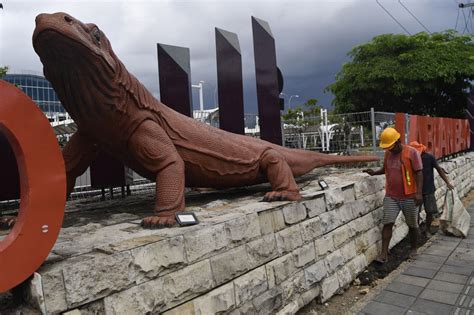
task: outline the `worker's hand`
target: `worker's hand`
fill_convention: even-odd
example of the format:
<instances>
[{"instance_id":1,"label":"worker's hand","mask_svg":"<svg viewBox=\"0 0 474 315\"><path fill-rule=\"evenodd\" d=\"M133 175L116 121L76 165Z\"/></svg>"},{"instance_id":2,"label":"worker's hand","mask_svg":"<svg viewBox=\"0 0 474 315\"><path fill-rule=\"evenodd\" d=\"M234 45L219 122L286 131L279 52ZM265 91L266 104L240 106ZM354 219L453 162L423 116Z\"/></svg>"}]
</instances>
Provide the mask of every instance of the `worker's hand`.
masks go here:
<instances>
[{"instance_id":1,"label":"worker's hand","mask_svg":"<svg viewBox=\"0 0 474 315\"><path fill-rule=\"evenodd\" d=\"M370 176L374 176L375 171L372 169L366 169L362 171L364 172L370 175Z\"/></svg>"},{"instance_id":2,"label":"worker's hand","mask_svg":"<svg viewBox=\"0 0 474 315\"><path fill-rule=\"evenodd\" d=\"M422 205L423 201L423 197L421 192L417 192L415 195L415 204L418 206Z\"/></svg>"},{"instance_id":3,"label":"worker's hand","mask_svg":"<svg viewBox=\"0 0 474 315\"><path fill-rule=\"evenodd\" d=\"M453 190L454 188L454 187L451 183L447 183L447 185L448 189Z\"/></svg>"}]
</instances>

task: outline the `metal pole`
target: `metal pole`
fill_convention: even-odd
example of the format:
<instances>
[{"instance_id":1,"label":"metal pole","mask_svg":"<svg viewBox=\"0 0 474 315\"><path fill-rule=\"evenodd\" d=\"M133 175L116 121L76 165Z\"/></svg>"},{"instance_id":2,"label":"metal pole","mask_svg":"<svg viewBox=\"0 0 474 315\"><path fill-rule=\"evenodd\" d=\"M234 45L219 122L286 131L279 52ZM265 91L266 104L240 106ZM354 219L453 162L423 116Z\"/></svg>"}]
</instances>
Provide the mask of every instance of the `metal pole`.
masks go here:
<instances>
[{"instance_id":1,"label":"metal pole","mask_svg":"<svg viewBox=\"0 0 474 315\"><path fill-rule=\"evenodd\" d=\"M376 136L375 119L375 114L374 109L372 106L370 110L371 120L372 137L373 145L373 152L375 155L376 151Z\"/></svg>"}]
</instances>

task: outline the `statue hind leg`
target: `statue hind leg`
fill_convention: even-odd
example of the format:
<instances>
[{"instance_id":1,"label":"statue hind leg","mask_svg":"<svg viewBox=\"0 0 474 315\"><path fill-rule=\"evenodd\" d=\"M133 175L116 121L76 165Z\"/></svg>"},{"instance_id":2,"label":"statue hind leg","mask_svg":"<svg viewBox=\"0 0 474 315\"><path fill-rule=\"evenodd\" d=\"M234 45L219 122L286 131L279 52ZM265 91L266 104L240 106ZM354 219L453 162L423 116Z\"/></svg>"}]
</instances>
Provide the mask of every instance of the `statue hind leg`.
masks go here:
<instances>
[{"instance_id":1,"label":"statue hind leg","mask_svg":"<svg viewBox=\"0 0 474 315\"><path fill-rule=\"evenodd\" d=\"M270 182L273 191L265 194L264 201L268 201L287 200L296 201L301 199L301 195L299 193L299 189L296 183L292 172L283 155L273 149L269 149L263 153L260 164L262 169L265 173L269 182Z\"/></svg>"},{"instance_id":2,"label":"statue hind leg","mask_svg":"<svg viewBox=\"0 0 474 315\"><path fill-rule=\"evenodd\" d=\"M137 129L130 138L128 143L129 149L136 162L149 172L156 175L156 202L154 210L154 215L143 219L142 226L148 228L157 228L174 225L176 222L175 216L176 212L184 210L185 205L184 198L184 186L185 182L184 167L184 163L170 139L161 127L151 120L145 120Z\"/></svg>"}]
</instances>

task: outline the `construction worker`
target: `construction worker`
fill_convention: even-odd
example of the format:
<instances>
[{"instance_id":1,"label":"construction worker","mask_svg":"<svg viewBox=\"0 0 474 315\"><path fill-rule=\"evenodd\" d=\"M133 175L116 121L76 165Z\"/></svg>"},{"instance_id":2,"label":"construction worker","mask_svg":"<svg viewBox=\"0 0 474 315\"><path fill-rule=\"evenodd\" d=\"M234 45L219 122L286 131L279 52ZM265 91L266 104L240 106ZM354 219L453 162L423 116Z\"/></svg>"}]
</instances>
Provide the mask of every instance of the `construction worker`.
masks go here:
<instances>
[{"instance_id":1,"label":"construction worker","mask_svg":"<svg viewBox=\"0 0 474 315\"><path fill-rule=\"evenodd\" d=\"M385 263L388 259L388 248L392 235L393 226L400 211L402 211L409 229L410 242L411 246L410 257L415 257L417 250L418 222L418 206L422 204L423 167L421 157L417 150L409 146L401 144L400 139L400 133L390 127L383 130L380 137L380 147L385 150L384 162L383 167L377 170L367 169L363 171L372 176L386 174L386 194L383 203L383 216L382 249L381 254L377 257L376 262Z\"/></svg>"},{"instance_id":2,"label":"construction worker","mask_svg":"<svg viewBox=\"0 0 474 315\"><path fill-rule=\"evenodd\" d=\"M427 237L430 237L432 233L431 230L431 225L434 217L436 218L439 214L434 193L435 193L434 174L433 169L435 168L439 174L446 184L449 189L454 189L454 186L450 182L446 175L445 171L441 168L437 162L436 158L431 154L425 151L427 150L426 146L415 141L410 142L410 146L414 147L421 155L423 166L423 187L422 191L423 197L423 204L425 209L426 217L426 228L425 232Z\"/></svg>"}]
</instances>

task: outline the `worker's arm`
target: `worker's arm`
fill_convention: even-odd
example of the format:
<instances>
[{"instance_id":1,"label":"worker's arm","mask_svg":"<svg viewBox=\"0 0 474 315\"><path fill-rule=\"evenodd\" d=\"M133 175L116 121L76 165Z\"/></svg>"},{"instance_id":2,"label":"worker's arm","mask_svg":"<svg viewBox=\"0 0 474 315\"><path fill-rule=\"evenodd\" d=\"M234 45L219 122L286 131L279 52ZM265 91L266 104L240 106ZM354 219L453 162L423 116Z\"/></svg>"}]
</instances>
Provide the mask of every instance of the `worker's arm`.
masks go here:
<instances>
[{"instance_id":1,"label":"worker's arm","mask_svg":"<svg viewBox=\"0 0 474 315\"><path fill-rule=\"evenodd\" d=\"M415 178L417 187L417 191L415 195L415 199L416 205L421 205L423 202L422 190L423 188L423 175L422 170L417 170L419 171L415 171Z\"/></svg>"},{"instance_id":2,"label":"worker's arm","mask_svg":"<svg viewBox=\"0 0 474 315\"><path fill-rule=\"evenodd\" d=\"M372 176L377 175L381 175L385 173L385 171L384 167L381 168L377 170L369 169L362 170L364 171L362 172L364 172Z\"/></svg>"},{"instance_id":3,"label":"worker's arm","mask_svg":"<svg viewBox=\"0 0 474 315\"><path fill-rule=\"evenodd\" d=\"M437 164L436 163L435 167L437 171L446 184L449 189L454 189L454 187L450 182L444 170Z\"/></svg>"}]
</instances>

